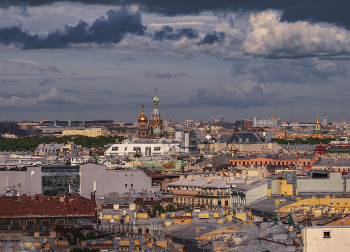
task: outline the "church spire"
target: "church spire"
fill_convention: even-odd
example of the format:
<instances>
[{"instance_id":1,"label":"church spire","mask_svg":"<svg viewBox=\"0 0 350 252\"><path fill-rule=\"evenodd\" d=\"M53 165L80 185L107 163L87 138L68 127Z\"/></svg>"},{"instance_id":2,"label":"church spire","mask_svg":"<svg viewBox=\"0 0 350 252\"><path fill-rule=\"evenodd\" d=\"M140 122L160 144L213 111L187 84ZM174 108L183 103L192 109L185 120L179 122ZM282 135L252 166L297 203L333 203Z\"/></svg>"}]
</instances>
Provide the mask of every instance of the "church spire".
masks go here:
<instances>
[{"instance_id":1,"label":"church spire","mask_svg":"<svg viewBox=\"0 0 350 252\"><path fill-rule=\"evenodd\" d=\"M317 109L317 118L315 126L315 131L314 129L313 134L323 134L322 129L321 131L321 126L319 120L318 106Z\"/></svg>"}]
</instances>

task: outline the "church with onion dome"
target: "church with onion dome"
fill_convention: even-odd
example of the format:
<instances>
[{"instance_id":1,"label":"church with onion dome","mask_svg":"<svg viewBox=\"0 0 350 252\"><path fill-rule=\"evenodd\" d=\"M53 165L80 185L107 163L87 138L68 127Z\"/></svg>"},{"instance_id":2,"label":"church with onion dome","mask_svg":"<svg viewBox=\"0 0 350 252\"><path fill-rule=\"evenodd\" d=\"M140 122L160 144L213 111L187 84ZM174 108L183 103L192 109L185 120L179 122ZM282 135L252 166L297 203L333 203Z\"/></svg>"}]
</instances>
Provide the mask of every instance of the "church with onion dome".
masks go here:
<instances>
[{"instance_id":1,"label":"church with onion dome","mask_svg":"<svg viewBox=\"0 0 350 252\"><path fill-rule=\"evenodd\" d=\"M147 117L147 116L144 115L144 105L142 105L142 113L138 120L137 138L146 139L151 139L164 137L164 124L162 118L161 120L161 115L158 108L159 99L157 96L157 89L155 89L155 96L153 99L154 106L153 111L151 115L151 119L149 121ZM175 132L173 128L172 127L172 122L171 124L167 131L167 135L171 138L172 138Z\"/></svg>"}]
</instances>

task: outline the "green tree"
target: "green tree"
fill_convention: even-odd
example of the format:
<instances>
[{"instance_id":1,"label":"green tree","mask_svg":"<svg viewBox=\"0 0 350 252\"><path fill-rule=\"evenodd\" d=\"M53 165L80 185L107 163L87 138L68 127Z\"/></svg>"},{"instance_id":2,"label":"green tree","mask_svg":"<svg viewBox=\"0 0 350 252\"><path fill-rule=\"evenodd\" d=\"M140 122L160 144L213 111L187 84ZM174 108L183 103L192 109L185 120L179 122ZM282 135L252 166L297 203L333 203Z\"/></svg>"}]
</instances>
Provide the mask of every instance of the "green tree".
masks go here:
<instances>
[{"instance_id":1,"label":"green tree","mask_svg":"<svg viewBox=\"0 0 350 252\"><path fill-rule=\"evenodd\" d=\"M151 213L150 214L150 218L155 218L157 213L157 210L159 214L164 213L167 211L161 206L159 202L157 202L154 206Z\"/></svg>"},{"instance_id":2,"label":"green tree","mask_svg":"<svg viewBox=\"0 0 350 252\"><path fill-rule=\"evenodd\" d=\"M175 212L176 210L173 204L169 204L165 207L165 211L168 212Z\"/></svg>"},{"instance_id":3,"label":"green tree","mask_svg":"<svg viewBox=\"0 0 350 252\"><path fill-rule=\"evenodd\" d=\"M70 245L77 245L77 240L79 237L79 243L80 245L81 241L86 240L86 238L83 233L79 230L78 231L74 233L73 238L70 243L72 244Z\"/></svg>"},{"instance_id":4,"label":"green tree","mask_svg":"<svg viewBox=\"0 0 350 252\"><path fill-rule=\"evenodd\" d=\"M277 220L278 217L276 212L275 211L272 218L274 221L278 221Z\"/></svg>"},{"instance_id":5,"label":"green tree","mask_svg":"<svg viewBox=\"0 0 350 252\"><path fill-rule=\"evenodd\" d=\"M290 215L288 221L289 226L290 225L294 225L294 221L292 215Z\"/></svg>"},{"instance_id":6,"label":"green tree","mask_svg":"<svg viewBox=\"0 0 350 252\"><path fill-rule=\"evenodd\" d=\"M0 151L35 151L38 145L42 143L48 144L54 142L60 144L74 141L76 145L81 145L88 148L93 147L97 147L95 148L106 146L104 145L115 143L117 138L120 142L125 138L121 136L114 136L104 137L106 136L94 137L79 136L73 140L71 136L54 137L50 137L46 136L42 137L36 136L29 136L31 137L19 138L13 138L4 139L0 141Z\"/></svg>"},{"instance_id":7,"label":"green tree","mask_svg":"<svg viewBox=\"0 0 350 252\"><path fill-rule=\"evenodd\" d=\"M310 220L307 225L308 226L312 226L312 222Z\"/></svg>"},{"instance_id":8,"label":"green tree","mask_svg":"<svg viewBox=\"0 0 350 252\"><path fill-rule=\"evenodd\" d=\"M74 248L69 251L71 252L90 252L91 250L87 248Z\"/></svg>"},{"instance_id":9,"label":"green tree","mask_svg":"<svg viewBox=\"0 0 350 252\"><path fill-rule=\"evenodd\" d=\"M94 232L90 232L86 234L86 239L89 240L96 239L97 238Z\"/></svg>"}]
</instances>

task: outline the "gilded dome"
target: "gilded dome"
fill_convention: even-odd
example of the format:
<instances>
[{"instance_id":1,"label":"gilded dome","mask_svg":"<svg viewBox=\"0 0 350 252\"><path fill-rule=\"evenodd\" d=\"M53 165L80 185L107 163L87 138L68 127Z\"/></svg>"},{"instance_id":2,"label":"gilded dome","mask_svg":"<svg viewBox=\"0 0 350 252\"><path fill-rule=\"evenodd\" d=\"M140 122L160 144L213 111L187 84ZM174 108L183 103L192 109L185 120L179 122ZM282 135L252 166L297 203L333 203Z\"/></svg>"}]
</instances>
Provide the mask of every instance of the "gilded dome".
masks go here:
<instances>
[{"instance_id":1,"label":"gilded dome","mask_svg":"<svg viewBox=\"0 0 350 252\"><path fill-rule=\"evenodd\" d=\"M143 112L142 115L138 118L138 122L148 122L148 119L144 114Z\"/></svg>"},{"instance_id":2,"label":"gilded dome","mask_svg":"<svg viewBox=\"0 0 350 252\"><path fill-rule=\"evenodd\" d=\"M168 135L174 135L175 131L173 128L173 127L170 126L167 130Z\"/></svg>"},{"instance_id":3,"label":"gilded dome","mask_svg":"<svg viewBox=\"0 0 350 252\"><path fill-rule=\"evenodd\" d=\"M148 122L148 118L144 115L144 105L142 104L141 108L142 106L142 113L140 117L138 118L138 122L142 123L143 122Z\"/></svg>"}]
</instances>

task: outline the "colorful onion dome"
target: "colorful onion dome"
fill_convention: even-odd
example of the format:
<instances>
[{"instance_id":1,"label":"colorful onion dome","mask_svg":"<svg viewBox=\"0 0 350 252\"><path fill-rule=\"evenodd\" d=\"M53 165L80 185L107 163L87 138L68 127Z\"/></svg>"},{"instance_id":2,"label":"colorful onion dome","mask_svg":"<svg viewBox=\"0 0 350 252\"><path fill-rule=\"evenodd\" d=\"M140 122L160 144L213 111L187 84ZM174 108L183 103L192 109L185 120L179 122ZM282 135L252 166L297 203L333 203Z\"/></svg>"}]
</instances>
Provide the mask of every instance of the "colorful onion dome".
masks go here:
<instances>
[{"instance_id":1,"label":"colorful onion dome","mask_svg":"<svg viewBox=\"0 0 350 252\"><path fill-rule=\"evenodd\" d=\"M154 135L157 136L161 136L162 134L162 132L160 128L158 126L154 131Z\"/></svg>"},{"instance_id":2,"label":"colorful onion dome","mask_svg":"<svg viewBox=\"0 0 350 252\"><path fill-rule=\"evenodd\" d=\"M173 127L170 126L167 130L168 135L174 135L175 131Z\"/></svg>"},{"instance_id":3,"label":"colorful onion dome","mask_svg":"<svg viewBox=\"0 0 350 252\"><path fill-rule=\"evenodd\" d=\"M156 95L153 99L154 104L155 103L158 103L159 101L159 99Z\"/></svg>"},{"instance_id":4,"label":"colorful onion dome","mask_svg":"<svg viewBox=\"0 0 350 252\"><path fill-rule=\"evenodd\" d=\"M157 96L157 89L155 89L155 97L153 98L153 102L156 103L160 102L159 101L159 98Z\"/></svg>"}]
</instances>

